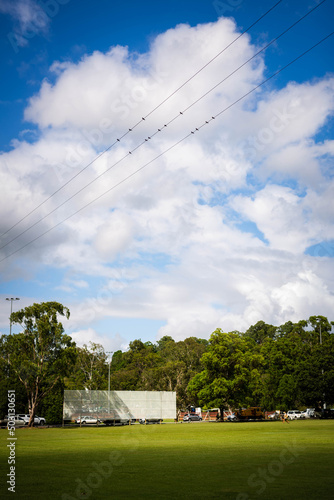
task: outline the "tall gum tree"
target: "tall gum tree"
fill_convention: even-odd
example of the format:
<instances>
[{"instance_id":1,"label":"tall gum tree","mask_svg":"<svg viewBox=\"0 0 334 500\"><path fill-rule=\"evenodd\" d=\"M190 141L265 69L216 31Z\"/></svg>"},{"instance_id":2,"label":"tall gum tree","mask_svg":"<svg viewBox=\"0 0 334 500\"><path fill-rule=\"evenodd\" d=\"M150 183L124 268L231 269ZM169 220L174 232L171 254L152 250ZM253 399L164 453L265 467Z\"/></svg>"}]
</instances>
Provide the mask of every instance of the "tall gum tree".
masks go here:
<instances>
[{"instance_id":1,"label":"tall gum tree","mask_svg":"<svg viewBox=\"0 0 334 500\"><path fill-rule=\"evenodd\" d=\"M77 357L75 365L72 370L69 378L65 378L65 383L66 389L73 390L79 389L90 390L101 390L106 389L108 376L107 360L107 356L102 345L93 342L89 342L89 345L84 344L83 347L77 347Z\"/></svg>"},{"instance_id":2,"label":"tall gum tree","mask_svg":"<svg viewBox=\"0 0 334 500\"><path fill-rule=\"evenodd\" d=\"M76 349L75 344L69 336L65 334L62 323L58 321L58 316L69 318L70 314L69 309L56 302L45 302L40 304L36 303L17 312L12 313L10 317L12 323L22 325L23 333L8 335L3 335L0 339L0 352L2 357L11 367L25 388L27 394L30 417L28 426L32 427L34 423L34 418L38 404L56 386L57 382L69 373L75 361L76 355Z\"/></svg>"}]
</instances>

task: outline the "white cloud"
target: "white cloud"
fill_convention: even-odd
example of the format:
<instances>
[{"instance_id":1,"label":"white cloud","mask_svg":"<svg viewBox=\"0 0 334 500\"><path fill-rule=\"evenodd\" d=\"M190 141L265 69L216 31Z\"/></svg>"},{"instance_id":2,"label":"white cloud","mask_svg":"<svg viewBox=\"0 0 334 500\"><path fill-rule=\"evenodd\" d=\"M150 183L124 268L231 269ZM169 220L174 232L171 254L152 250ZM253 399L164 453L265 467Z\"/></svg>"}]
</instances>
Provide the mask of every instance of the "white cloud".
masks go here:
<instances>
[{"instance_id":1,"label":"white cloud","mask_svg":"<svg viewBox=\"0 0 334 500\"><path fill-rule=\"evenodd\" d=\"M273 300L278 304L279 309L279 317L287 321L296 321L300 318L307 318L313 314L319 314L329 316L331 307L333 306L333 297L324 281L311 271L307 270L299 272L295 278L288 283L284 285L279 289L274 289L272 293ZM299 318L298 318L296 313L298 310Z\"/></svg>"},{"instance_id":2,"label":"white cloud","mask_svg":"<svg viewBox=\"0 0 334 500\"><path fill-rule=\"evenodd\" d=\"M70 279L66 279L65 281L64 279L64 284L55 287L56 290L61 290L70 293L74 293L79 289L87 289L89 286L88 282L84 280Z\"/></svg>"},{"instance_id":3,"label":"white cloud","mask_svg":"<svg viewBox=\"0 0 334 500\"><path fill-rule=\"evenodd\" d=\"M152 45L150 53L134 59L125 47L113 47L105 54L96 51L90 56L84 57L78 64L56 63L50 69L59 76L56 85L44 82L38 95L32 97L25 114L26 119L44 127L51 126L56 127L73 126L80 129L87 127L102 129L102 123L109 122L116 134L124 130L124 126L134 125L128 121L136 121L149 112L194 73L194 69L198 70L211 58L235 38L235 27L231 20L221 19L216 23L192 28L186 25L181 25L158 36ZM233 53L228 51L209 66L207 70L179 92L165 105L149 119L153 127L164 125L160 120L169 121L175 113L183 110L208 91L208 81L214 85L248 58L255 53L255 48L250 45L248 37L244 35L234 47ZM237 86L234 77L202 101L195 111L188 112L192 118L200 117L198 109L205 113L203 117L216 110L217 98L222 107L251 88L261 77L263 67L261 63L244 68L237 73ZM184 123L177 128L184 130Z\"/></svg>"},{"instance_id":4,"label":"white cloud","mask_svg":"<svg viewBox=\"0 0 334 500\"><path fill-rule=\"evenodd\" d=\"M308 238L308 228L303 212L303 208L302 199L290 189L281 186L273 185L268 185L263 190L258 192L253 198L241 196L236 197L232 205L234 209L241 213L255 223L264 236L270 243L271 247L277 249L300 253L305 249Z\"/></svg>"},{"instance_id":5,"label":"white cloud","mask_svg":"<svg viewBox=\"0 0 334 500\"><path fill-rule=\"evenodd\" d=\"M125 253L133 239L133 223L131 218L124 214L117 212L113 212L106 221L106 222L99 227L95 239L95 245L98 255L107 260L113 261L119 255L123 252Z\"/></svg>"},{"instance_id":6,"label":"white cloud","mask_svg":"<svg viewBox=\"0 0 334 500\"><path fill-rule=\"evenodd\" d=\"M125 351L128 346L128 342L121 335L117 334L112 337L108 335L100 335L92 329L88 329L86 330L82 330L70 333L72 339L79 347L83 347L85 345L89 346L90 342L102 345L106 352L116 352L117 350L121 350Z\"/></svg>"},{"instance_id":7,"label":"white cloud","mask_svg":"<svg viewBox=\"0 0 334 500\"><path fill-rule=\"evenodd\" d=\"M95 52L76 64L55 62L51 69L56 82L43 82L40 92L30 98L25 117L40 127L40 138L33 144L23 141L14 142L12 151L1 155L1 206L3 231L54 192L114 141L115 145L10 234L12 238L31 223L53 211L48 217L9 246L7 251L14 250L42 232L58 226L23 251L22 263L15 260L15 265L33 269L40 262L65 274L64 280L56 289L80 291L81 303L77 298L70 304L72 325L77 339L100 339L108 343L109 335L96 332L98 322L107 318L147 318L166 322L157 334L183 338L193 335L208 336L215 327L243 330L260 319L277 324L286 320L307 317L323 304L323 314L332 314L331 259L306 257L304 253L309 245L334 238L333 182L330 163L333 153L333 140L320 140L316 136L333 112L334 78L297 84L292 82L282 89L262 90L194 133L189 133L263 79L264 60L246 66L232 78L182 115L183 110L257 50L246 35L163 106L130 132L118 143L116 139L151 110L235 37L237 29L231 20L221 19L215 23L193 27L182 25L157 36L147 54L133 55L124 47L113 47L107 53ZM188 134L189 138L165 154L160 155ZM9 260L3 276L14 272ZM111 169L96 182L91 181L107 169ZM57 210L57 206L71 196L70 201ZM76 278L68 279L68 268ZM92 277L100 283L91 285Z\"/></svg>"},{"instance_id":8,"label":"white cloud","mask_svg":"<svg viewBox=\"0 0 334 500\"><path fill-rule=\"evenodd\" d=\"M317 241L330 240L334 237L333 224L333 206L332 201L334 184L330 183L325 188L321 184L318 192L310 189L305 195L300 196L298 192L282 186L268 184L263 190L257 192L253 197L236 196L230 205L245 218L254 222L267 240L272 248L302 255L306 249Z\"/></svg>"}]
</instances>

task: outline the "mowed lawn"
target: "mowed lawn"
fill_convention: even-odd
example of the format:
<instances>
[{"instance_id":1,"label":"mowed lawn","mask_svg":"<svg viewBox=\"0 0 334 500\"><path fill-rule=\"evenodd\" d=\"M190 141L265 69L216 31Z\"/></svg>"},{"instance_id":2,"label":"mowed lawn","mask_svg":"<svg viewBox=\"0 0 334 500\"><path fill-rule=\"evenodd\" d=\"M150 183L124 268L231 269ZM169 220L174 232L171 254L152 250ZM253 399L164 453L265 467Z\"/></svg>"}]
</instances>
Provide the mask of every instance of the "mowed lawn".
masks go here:
<instances>
[{"instance_id":1,"label":"mowed lawn","mask_svg":"<svg viewBox=\"0 0 334 500\"><path fill-rule=\"evenodd\" d=\"M16 435L15 494L8 492L6 483L9 466L7 462L9 454L7 430L0 430L0 472L1 498L34 499L126 499L233 499L237 500L258 499L334 499L334 420L291 421L290 422L210 423L200 422L154 425L136 425L120 427L52 428L18 429Z\"/></svg>"}]
</instances>

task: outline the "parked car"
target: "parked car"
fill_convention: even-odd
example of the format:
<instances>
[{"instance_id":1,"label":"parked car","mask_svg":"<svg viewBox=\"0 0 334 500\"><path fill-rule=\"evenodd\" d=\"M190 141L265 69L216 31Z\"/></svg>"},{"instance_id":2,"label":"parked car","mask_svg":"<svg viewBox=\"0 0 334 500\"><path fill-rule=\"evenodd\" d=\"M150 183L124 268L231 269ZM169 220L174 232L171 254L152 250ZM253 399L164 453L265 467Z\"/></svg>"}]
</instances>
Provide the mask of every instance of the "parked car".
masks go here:
<instances>
[{"instance_id":1,"label":"parked car","mask_svg":"<svg viewBox=\"0 0 334 500\"><path fill-rule=\"evenodd\" d=\"M231 414L226 417L226 421L237 421L237 415L236 417L235 413L233 413Z\"/></svg>"},{"instance_id":2,"label":"parked car","mask_svg":"<svg viewBox=\"0 0 334 500\"><path fill-rule=\"evenodd\" d=\"M275 410L274 412L270 413L267 415L267 419L272 420L280 420L281 416L282 416L282 412L278 411L280 410Z\"/></svg>"},{"instance_id":3,"label":"parked car","mask_svg":"<svg viewBox=\"0 0 334 500\"><path fill-rule=\"evenodd\" d=\"M288 420L289 419L291 420L296 419L304 419L305 417L302 413L301 411L297 410L289 410L287 413Z\"/></svg>"},{"instance_id":4,"label":"parked car","mask_svg":"<svg viewBox=\"0 0 334 500\"><path fill-rule=\"evenodd\" d=\"M306 410L302 412L303 417L306 418L320 418L320 414L314 410L316 409L314 408L307 408Z\"/></svg>"},{"instance_id":5,"label":"parked car","mask_svg":"<svg viewBox=\"0 0 334 500\"><path fill-rule=\"evenodd\" d=\"M80 419L80 417L75 420L75 423L80 424L94 424L101 423L101 420L95 417L87 416L82 416Z\"/></svg>"},{"instance_id":6,"label":"parked car","mask_svg":"<svg viewBox=\"0 0 334 500\"><path fill-rule=\"evenodd\" d=\"M163 422L163 419L156 419L152 418L150 419L139 419L139 423L142 424L161 424L159 423Z\"/></svg>"},{"instance_id":7,"label":"parked car","mask_svg":"<svg viewBox=\"0 0 334 500\"><path fill-rule=\"evenodd\" d=\"M191 421L202 421L202 417L199 415L195 413L190 413L185 415L184 414L183 421L187 422L186 421L190 422Z\"/></svg>"},{"instance_id":8,"label":"parked car","mask_svg":"<svg viewBox=\"0 0 334 500\"><path fill-rule=\"evenodd\" d=\"M11 426L14 425L15 427L22 426L26 425L26 423L22 418L17 415L15 415L14 418L12 416L9 421ZM5 422L8 427L8 416L6 415L4 419L4 424Z\"/></svg>"},{"instance_id":9,"label":"parked car","mask_svg":"<svg viewBox=\"0 0 334 500\"><path fill-rule=\"evenodd\" d=\"M320 418L325 419L333 419L334 417L334 409L332 409L326 408L328 409L323 409L321 410L321 414L319 414Z\"/></svg>"},{"instance_id":10,"label":"parked car","mask_svg":"<svg viewBox=\"0 0 334 500\"><path fill-rule=\"evenodd\" d=\"M108 419L101 420L101 423L103 423L107 426L116 426L120 425L121 426L134 424L136 420L134 419L130 419L118 418L112 419L108 418Z\"/></svg>"},{"instance_id":11,"label":"parked car","mask_svg":"<svg viewBox=\"0 0 334 500\"><path fill-rule=\"evenodd\" d=\"M46 424L45 418L35 415L34 420L34 425L45 425L45 422ZM30 415L28 414L19 414L16 416L24 420L25 424L28 425L30 419Z\"/></svg>"}]
</instances>

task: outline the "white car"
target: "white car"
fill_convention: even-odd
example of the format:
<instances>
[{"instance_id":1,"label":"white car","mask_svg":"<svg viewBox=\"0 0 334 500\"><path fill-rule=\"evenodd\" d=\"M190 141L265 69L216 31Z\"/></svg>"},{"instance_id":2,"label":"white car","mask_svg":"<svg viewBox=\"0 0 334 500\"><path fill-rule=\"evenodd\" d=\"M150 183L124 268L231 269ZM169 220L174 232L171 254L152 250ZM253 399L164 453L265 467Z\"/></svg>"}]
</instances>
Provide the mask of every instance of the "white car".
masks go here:
<instances>
[{"instance_id":1,"label":"white car","mask_svg":"<svg viewBox=\"0 0 334 500\"><path fill-rule=\"evenodd\" d=\"M148 419L139 419L139 423L142 424L159 424L164 421L163 420L163 419L154 418L150 418Z\"/></svg>"},{"instance_id":2,"label":"white car","mask_svg":"<svg viewBox=\"0 0 334 500\"><path fill-rule=\"evenodd\" d=\"M315 408L309 408L302 412L303 417L306 418L319 418L320 414L315 411Z\"/></svg>"},{"instance_id":3,"label":"white car","mask_svg":"<svg viewBox=\"0 0 334 500\"><path fill-rule=\"evenodd\" d=\"M82 417L80 419L80 417L75 420L75 423L80 424L94 424L101 423L101 420L95 417L88 416L84 416Z\"/></svg>"},{"instance_id":4,"label":"white car","mask_svg":"<svg viewBox=\"0 0 334 500\"><path fill-rule=\"evenodd\" d=\"M21 417L17 415L13 416L8 419L8 417L6 414L4 421L6 424L7 422L7 426L11 427L15 426L15 427L19 426L23 426L27 424L26 423Z\"/></svg>"},{"instance_id":5,"label":"white car","mask_svg":"<svg viewBox=\"0 0 334 500\"><path fill-rule=\"evenodd\" d=\"M46 421L45 422L45 418L35 415L34 420L34 425L45 425ZM28 425L30 419L30 415L28 414L20 414L16 416L25 421L25 425Z\"/></svg>"},{"instance_id":6,"label":"white car","mask_svg":"<svg viewBox=\"0 0 334 500\"><path fill-rule=\"evenodd\" d=\"M297 410L289 410L287 413L287 415L288 419L292 420L297 419L304 419L305 417L302 413L301 411Z\"/></svg>"},{"instance_id":7,"label":"white car","mask_svg":"<svg viewBox=\"0 0 334 500\"><path fill-rule=\"evenodd\" d=\"M279 411L275 411L273 412L268 414L267 418L270 420L279 420L280 416L280 412Z\"/></svg>"},{"instance_id":8,"label":"white car","mask_svg":"<svg viewBox=\"0 0 334 500\"><path fill-rule=\"evenodd\" d=\"M226 421L237 421L237 416L234 414L236 413L232 413L230 414L226 417Z\"/></svg>"},{"instance_id":9,"label":"white car","mask_svg":"<svg viewBox=\"0 0 334 500\"><path fill-rule=\"evenodd\" d=\"M196 421L202 421L202 417L199 415L195 413L189 413L185 415L184 414L183 421L187 422Z\"/></svg>"}]
</instances>

